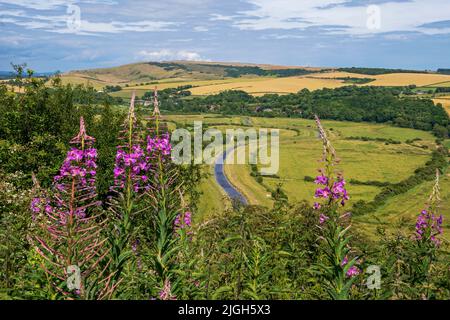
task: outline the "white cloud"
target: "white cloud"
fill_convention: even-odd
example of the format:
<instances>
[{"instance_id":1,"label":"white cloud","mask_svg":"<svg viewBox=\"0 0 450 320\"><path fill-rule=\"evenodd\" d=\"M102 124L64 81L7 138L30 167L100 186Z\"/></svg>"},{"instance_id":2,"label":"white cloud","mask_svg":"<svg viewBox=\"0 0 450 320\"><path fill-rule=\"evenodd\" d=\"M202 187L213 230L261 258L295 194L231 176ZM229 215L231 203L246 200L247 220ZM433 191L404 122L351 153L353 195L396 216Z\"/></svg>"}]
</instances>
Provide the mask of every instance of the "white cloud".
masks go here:
<instances>
[{"instance_id":1,"label":"white cloud","mask_svg":"<svg viewBox=\"0 0 450 320\"><path fill-rule=\"evenodd\" d=\"M210 30L207 27L203 26L196 26L192 29L196 32L206 32Z\"/></svg>"},{"instance_id":2,"label":"white cloud","mask_svg":"<svg viewBox=\"0 0 450 320\"><path fill-rule=\"evenodd\" d=\"M305 37L304 35L286 34L268 34L260 37L262 39L274 39L278 40L293 39L304 39Z\"/></svg>"},{"instance_id":3,"label":"white cloud","mask_svg":"<svg viewBox=\"0 0 450 320\"><path fill-rule=\"evenodd\" d=\"M214 13L209 15L211 16L209 20L212 21L229 21L233 20L236 16L228 16L220 14Z\"/></svg>"},{"instance_id":4,"label":"white cloud","mask_svg":"<svg viewBox=\"0 0 450 320\"><path fill-rule=\"evenodd\" d=\"M189 38L181 38L177 39L169 39L166 41L171 42L176 42L174 43L181 42L191 42L195 39Z\"/></svg>"},{"instance_id":5,"label":"white cloud","mask_svg":"<svg viewBox=\"0 0 450 320\"><path fill-rule=\"evenodd\" d=\"M207 61L202 58L200 54L192 51L182 50L177 51L169 49L162 49L158 51L153 51L143 50L138 53L138 57L144 59L152 61L177 60L198 61Z\"/></svg>"},{"instance_id":6,"label":"white cloud","mask_svg":"<svg viewBox=\"0 0 450 320\"><path fill-rule=\"evenodd\" d=\"M68 0L53 0L49 1L27 0L18 1L6 0L0 0L0 3L14 4L23 8L20 10L0 10L0 22L7 24L12 24L23 27L27 29L41 29L50 32L67 34L92 35L106 33L139 32L172 31L176 23L164 21L143 20L139 21L120 21L116 20L105 22L83 19L82 11L77 12L76 8L67 6L72 4L89 3L102 4L114 2L106 0L86 0L82 1ZM49 15L37 14L33 12L29 12L29 9L38 10L54 10L55 14Z\"/></svg>"},{"instance_id":7,"label":"white cloud","mask_svg":"<svg viewBox=\"0 0 450 320\"><path fill-rule=\"evenodd\" d=\"M306 29L310 27L320 27L334 34L364 35L377 33L398 32L417 32L427 34L445 34L450 33L449 28L426 28L422 26L434 22L450 20L450 0L415 0L398 2L394 0L376 5L380 11L380 28L368 28L368 20L371 15L367 10L367 5L348 5L352 0L276 0L246 0L250 4L254 5L254 9L239 12L245 17L234 22L234 26L244 30L289 29Z\"/></svg>"},{"instance_id":8,"label":"white cloud","mask_svg":"<svg viewBox=\"0 0 450 320\"><path fill-rule=\"evenodd\" d=\"M116 21L106 22L93 22L81 19L78 25L71 27L68 16L35 16L31 19L25 16L17 18L0 18L0 22L6 24L12 24L23 27L27 29L42 29L49 32L68 34L93 35L104 33L140 32L173 31L173 27L177 24L171 22L157 21L149 21L127 22Z\"/></svg>"},{"instance_id":9,"label":"white cloud","mask_svg":"<svg viewBox=\"0 0 450 320\"><path fill-rule=\"evenodd\" d=\"M66 7L73 4L108 4L110 5L118 3L116 1L108 0L0 0L0 4L5 4L18 6L30 9L39 10L54 10L62 7Z\"/></svg>"}]
</instances>

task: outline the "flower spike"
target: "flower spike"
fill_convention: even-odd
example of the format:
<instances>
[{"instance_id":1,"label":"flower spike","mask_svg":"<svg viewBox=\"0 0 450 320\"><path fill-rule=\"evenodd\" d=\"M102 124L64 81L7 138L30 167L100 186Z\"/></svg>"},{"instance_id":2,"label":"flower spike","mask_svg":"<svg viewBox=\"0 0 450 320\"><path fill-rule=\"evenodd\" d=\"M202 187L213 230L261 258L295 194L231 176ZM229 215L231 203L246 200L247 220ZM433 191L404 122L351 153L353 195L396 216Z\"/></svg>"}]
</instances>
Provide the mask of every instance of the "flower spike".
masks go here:
<instances>
[{"instance_id":1,"label":"flower spike","mask_svg":"<svg viewBox=\"0 0 450 320\"><path fill-rule=\"evenodd\" d=\"M80 120L80 126L79 133L69 142L72 144L81 144L83 148L84 147L84 143L87 142L94 142L95 140L96 139L92 137L88 135L87 136L84 119L81 115Z\"/></svg>"},{"instance_id":2,"label":"flower spike","mask_svg":"<svg viewBox=\"0 0 450 320\"><path fill-rule=\"evenodd\" d=\"M153 116L160 116L159 104L158 97L158 91L156 86L155 85L154 96L153 103L154 107Z\"/></svg>"}]
</instances>

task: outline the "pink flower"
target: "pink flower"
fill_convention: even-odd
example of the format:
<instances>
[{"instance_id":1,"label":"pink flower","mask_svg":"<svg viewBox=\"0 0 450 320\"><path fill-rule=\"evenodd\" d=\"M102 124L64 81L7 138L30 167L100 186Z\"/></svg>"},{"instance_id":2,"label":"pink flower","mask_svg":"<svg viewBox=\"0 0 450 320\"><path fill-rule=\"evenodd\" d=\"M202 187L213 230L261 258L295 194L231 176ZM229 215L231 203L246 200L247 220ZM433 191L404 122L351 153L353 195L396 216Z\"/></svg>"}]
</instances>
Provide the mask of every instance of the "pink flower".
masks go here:
<instances>
[{"instance_id":1,"label":"pink flower","mask_svg":"<svg viewBox=\"0 0 450 320\"><path fill-rule=\"evenodd\" d=\"M352 277L356 276L360 274L360 269L358 267L354 266L351 266L346 273L346 276L351 278ZM347 265L348 261L348 258L346 255L343 260L341 264L342 267L346 267L344 266Z\"/></svg>"},{"instance_id":2,"label":"pink flower","mask_svg":"<svg viewBox=\"0 0 450 320\"><path fill-rule=\"evenodd\" d=\"M319 222L321 225L326 222L329 218L329 217L323 214L320 214L319 221Z\"/></svg>"},{"instance_id":3,"label":"pink flower","mask_svg":"<svg viewBox=\"0 0 450 320\"><path fill-rule=\"evenodd\" d=\"M31 209L33 213L39 213L41 209L40 208L39 206L40 204L41 199L39 198L34 198L34 200L33 198L31 202L30 209Z\"/></svg>"},{"instance_id":4,"label":"pink flower","mask_svg":"<svg viewBox=\"0 0 450 320\"><path fill-rule=\"evenodd\" d=\"M93 159L91 158L96 158L97 156L97 150L93 148L92 148L85 150L85 154L87 157Z\"/></svg>"},{"instance_id":5,"label":"pink flower","mask_svg":"<svg viewBox=\"0 0 450 320\"><path fill-rule=\"evenodd\" d=\"M425 239L430 239L436 246L440 246L440 240L436 237L442 233L442 227L443 219L442 214L438 217L426 210L422 210L417 219L415 228L416 230L416 239L419 240Z\"/></svg>"},{"instance_id":6,"label":"pink flower","mask_svg":"<svg viewBox=\"0 0 450 320\"><path fill-rule=\"evenodd\" d=\"M315 197L318 198L328 198L330 196L331 192L329 188L328 187L324 187L326 188L320 189L320 188L316 190Z\"/></svg>"},{"instance_id":7,"label":"pink flower","mask_svg":"<svg viewBox=\"0 0 450 320\"><path fill-rule=\"evenodd\" d=\"M313 181L317 184L327 185L328 183L328 178L322 174L322 175L316 177L315 181Z\"/></svg>"},{"instance_id":8,"label":"pink flower","mask_svg":"<svg viewBox=\"0 0 450 320\"><path fill-rule=\"evenodd\" d=\"M124 174L124 170L121 168L116 166L114 169L114 177L116 178Z\"/></svg>"},{"instance_id":9,"label":"pink flower","mask_svg":"<svg viewBox=\"0 0 450 320\"><path fill-rule=\"evenodd\" d=\"M164 283L164 285L163 289L159 292L159 296L161 300L176 300L176 296L172 295L171 290L171 284L169 280L167 278Z\"/></svg>"},{"instance_id":10,"label":"pink flower","mask_svg":"<svg viewBox=\"0 0 450 320\"><path fill-rule=\"evenodd\" d=\"M176 230L191 227L192 222L191 217L191 212L188 211L183 214L178 214L174 222L175 228Z\"/></svg>"},{"instance_id":11,"label":"pink flower","mask_svg":"<svg viewBox=\"0 0 450 320\"><path fill-rule=\"evenodd\" d=\"M348 262L348 258L346 255L341 263L341 266L345 266Z\"/></svg>"},{"instance_id":12,"label":"pink flower","mask_svg":"<svg viewBox=\"0 0 450 320\"><path fill-rule=\"evenodd\" d=\"M72 148L68 153L66 159L66 161L74 161L78 162L82 160L83 158L83 151L81 150L75 149L77 148Z\"/></svg>"},{"instance_id":13,"label":"pink flower","mask_svg":"<svg viewBox=\"0 0 450 320\"><path fill-rule=\"evenodd\" d=\"M346 276L350 278L356 276L360 274L360 269L355 266L353 266L346 272Z\"/></svg>"}]
</instances>

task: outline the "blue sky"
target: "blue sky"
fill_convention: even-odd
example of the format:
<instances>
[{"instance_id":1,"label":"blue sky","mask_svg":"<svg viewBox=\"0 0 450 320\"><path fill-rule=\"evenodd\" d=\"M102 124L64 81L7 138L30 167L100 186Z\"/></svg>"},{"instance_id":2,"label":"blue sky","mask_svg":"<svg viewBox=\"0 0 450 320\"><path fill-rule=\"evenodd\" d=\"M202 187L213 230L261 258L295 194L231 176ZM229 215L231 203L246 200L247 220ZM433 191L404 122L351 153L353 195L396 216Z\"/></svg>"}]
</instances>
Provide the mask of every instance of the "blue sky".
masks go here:
<instances>
[{"instance_id":1,"label":"blue sky","mask_svg":"<svg viewBox=\"0 0 450 320\"><path fill-rule=\"evenodd\" d=\"M68 70L111 66L142 61L184 60L233 61L302 66L356 66L422 69L450 68L450 0L163 0L0 0L0 70L10 70L9 62L20 63L27 62L30 67L38 71Z\"/></svg>"}]
</instances>

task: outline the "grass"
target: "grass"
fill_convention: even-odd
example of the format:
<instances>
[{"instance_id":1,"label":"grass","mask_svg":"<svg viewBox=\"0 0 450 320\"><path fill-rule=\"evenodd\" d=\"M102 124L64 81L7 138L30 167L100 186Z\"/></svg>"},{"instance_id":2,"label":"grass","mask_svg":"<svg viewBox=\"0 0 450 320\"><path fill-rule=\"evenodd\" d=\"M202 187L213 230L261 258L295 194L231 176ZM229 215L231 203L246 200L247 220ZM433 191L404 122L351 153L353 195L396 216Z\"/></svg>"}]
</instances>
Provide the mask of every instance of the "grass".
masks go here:
<instances>
[{"instance_id":1,"label":"grass","mask_svg":"<svg viewBox=\"0 0 450 320\"><path fill-rule=\"evenodd\" d=\"M232 185L233 185L246 197L250 204L271 207L272 203L271 199L271 195L264 187L257 183L254 178L250 176L249 167L248 165L226 164L224 167L225 174ZM234 155L232 153L228 155L230 157Z\"/></svg>"},{"instance_id":2,"label":"grass","mask_svg":"<svg viewBox=\"0 0 450 320\"><path fill-rule=\"evenodd\" d=\"M416 168L424 164L429 158L428 153L416 154L412 147L406 148L402 154L396 152L397 146L387 146L379 142L370 142L335 140L334 145L341 160L341 168L347 180L354 179L366 181L371 180L379 181L398 182L412 174ZM305 199L311 201L315 187L313 183L304 181L304 176L315 176L320 165L317 160L321 158L321 144L317 139L301 139L288 142L281 142L280 151L280 163L279 182L282 182L289 197L297 201ZM354 191L352 201L363 200L371 200L378 193L379 189L374 187L356 186L350 186L350 191ZM273 187L278 182L271 178L263 180ZM364 192L359 192L362 187Z\"/></svg>"},{"instance_id":3,"label":"grass","mask_svg":"<svg viewBox=\"0 0 450 320\"><path fill-rule=\"evenodd\" d=\"M168 119L179 123L192 124L194 120L201 120L218 129L236 128L243 123L250 123L256 128L280 128L280 169L277 177L264 177L260 184L251 175L251 165L225 165L225 173L232 184L245 195L251 204L271 207L273 203L269 192L281 183L291 202L306 200L312 204L315 184L304 180L305 176L315 176L319 167L322 149L320 140L318 139L314 121L302 119L280 118L253 118L233 116L227 117L216 115L170 115ZM354 179L361 181L371 180L394 183L398 182L412 175L415 169L425 164L430 158L435 138L428 132L411 129L391 127L387 125L331 121L322 121L329 133L341 162L340 166L347 180ZM414 219L419 209L423 207L433 184L428 182L420 185L406 194L390 199L387 204L370 215L355 218L356 223L360 224L362 228L373 235L377 227L382 226L394 229L399 220ZM205 217L210 207L222 211L223 195L211 175L202 187L206 190L201 208L201 216ZM351 198L350 204L360 200L371 201L380 191L380 187L356 185L349 183L348 188ZM445 175L442 186L443 209L450 208L449 177ZM390 139L402 142L401 144L387 144L377 141L347 140L356 136ZM416 138L422 139L410 145L404 142ZM450 146L450 142L446 141L446 145ZM420 148L428 145L428 149Z\"/></svg>"},{"instance_id":4,"label":"grass","mask_svg":"<svg viewBox=\"0 0 450 320\"><path fill-rule=\"evenodd\" d=\"M93 78L85 77L78 75L63 75L61 78L63 84L72 84L76 85L83 84L88 84L92 86L97 90L101 90L102 89L107 85L111 84L111 82L98 80Z\"/></svg>"},{"instance_id":5,"label":"grass","mask_svg":"<svg viewBox=\"0 0 450 320\"><path fill-rule=\"evenodd\" d=\"M446 148L449 149L450 149L450 139L448 139L444 140L444 143L443 143Z\"/></svg>"},{"instance_id":6,"label":"grass","mask_svg":"<svg viewBox=\"0 0 450 320\"><path fill-rule=\"evenodd\" d=\"M388 229L395 227L402 228L413 232L415 221L419 212L424 209L434 183L430 181L422 184L412 189L406 193L392 198L383 206L379 208L376 212L360 217L355 217L355 222L365 230L369 235L375 233L377 227L382 227ZM450 176L447 174L441 178L441 193L442 203L440 208L440 212L444 217L443 227L450 231L450 193L447 191L450 190ZM450 236L449 232L443 232L444 238L450 242Z\"/></svg>"},{"instance_id":7,"label":"grass","mask_svg":"<svg viewBox=\"0 0 450 320\"><path fill-rule=\"evenodd\" d=\"M386 145L382 142L344 140L348 136L365 134L364 135L373 138L382 136L403 141L416 137L424 138L423 144L432 143L432 138L428 133L409 130L403 131L399 128L390 128L385 126L363 125L348 123L340 123L324 121L325 126L334 130L330 134L341 161L341 168L348 179L386 181L395 183L407 178L418 167L424 164L429 158L429 151L404 144L400 145ZM281 182L287 194L293 201L307 200L312 201L312 197L315 187L313 183L304 181L304 176L314 176L320 164L317 160L321 158L321 147L320 142L315 135L315 128L312 121L302 120L290 120L291 124L297 122L304 125L297 137L288 137L281 135L280 140L280 179L264 178L262 182L272 188ZM353 195L353 200L371 200L379 191L378 187L356 186L350 186L349 190Z\"/></svg>"},{"instance_id":8,"label":"grass","mask_svg":"<svg viewBox=\"0 0 450 320\"><path fill-rule=\"evenodd\" d=\"M199 214L195 215L194 216L197 222L206 220L205 217L206 214L214 214L219 212L223 212L232 205L224 192L220 187L215 181L213 170L213 166L204 166L204 172L207 176L201 184L199 189L202 194L200 198L198 205L198 210Z\"/></svg>"},{"instance_id":9,"label":"grass","mask_svg":"<svg viewBox=\"0 0 450 320\"><path fill-rule=\"evenodd\" d=\"M443 81L445 82L441 82L430 84L429 86L430 88L443 87L450 87L450 81Z\"/></svg>"}]
</instances>

